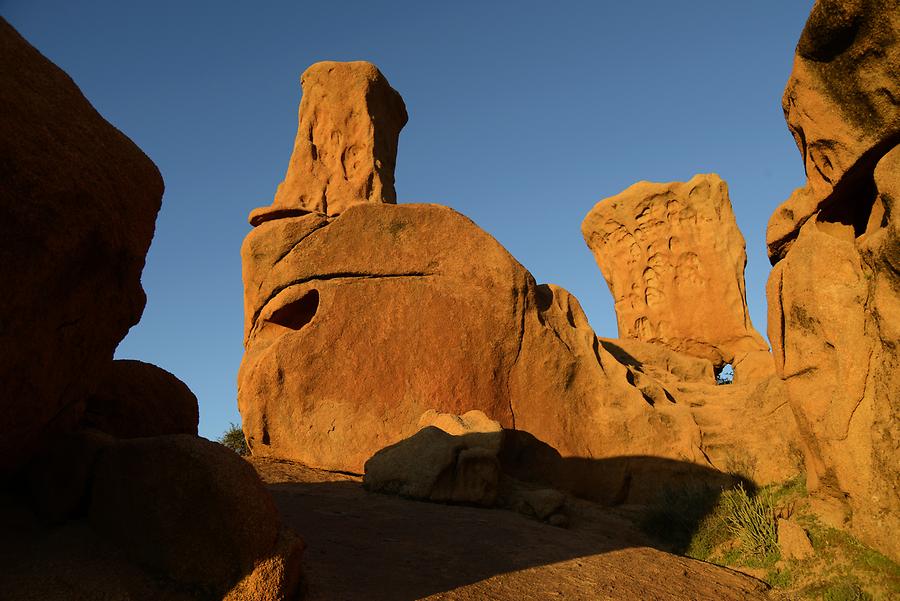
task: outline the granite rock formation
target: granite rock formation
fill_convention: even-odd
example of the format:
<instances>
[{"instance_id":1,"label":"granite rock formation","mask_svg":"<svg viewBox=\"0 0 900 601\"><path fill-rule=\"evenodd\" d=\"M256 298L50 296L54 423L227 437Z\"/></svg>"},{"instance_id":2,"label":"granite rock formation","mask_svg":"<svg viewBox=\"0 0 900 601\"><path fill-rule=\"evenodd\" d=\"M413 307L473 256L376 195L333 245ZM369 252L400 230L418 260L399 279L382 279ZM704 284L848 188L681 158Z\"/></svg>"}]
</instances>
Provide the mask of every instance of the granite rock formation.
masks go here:
<instances>
[{"instance_id":1,"label":"granite rock formation","mask_svg":"<svg viewBox=\"0 0 900 601\"><path fill-rule=\"evenodd\" d=\"M900 327L900 219L896 208L900 193L900 101L900 13L894 3L881 0L845 2L818 0L802 34L784 101L786 120L798 142L808 177L807 186L796 191L773 215L768 230L769 253L775 265L768 282L769 332L778 372L784 380L802 434L810 490L838 500L845 505L847 524L860 538L895 558L900 557L900 544L895 534L900 528L900 472L897 449L900 442Z\"/></svg>"},{"instance_id":2,"label":"granite rock formation","mask_svg":"<svg viewBox=\"0 0 900 601\"><path fill-rule=\"evenodd\" d=\"M272 218L309 213L336 215L359 202L395 203L394 174L399 133L408 120L403 100L374 65L363 61L342 63L326 61L314 64L305 71L301 78L303 93L299 109L299 125L293 151L284 180L278 187L273 204L252 211L249 222L254 226Z\"/></svg>"},{"instance_id":3,"label":"granite rock formation","mask_svg":"<svg viewBox=\"0 0 900 601\"><path fill-rule=\"evenodd\" d=\"M0 475L20 467L28 456L57 433L73 429L97 380L90 375L103 372L120 340L140 318L146 299L139 279L153 234L164 185L157 168L133 143L98 114L65 73L47 61L5 22L0 20L0 157L0 278L9 284L0 297L0 386L5 401L0 405Z\"/></svg>"},{"instance_id":4,"label":"granite rock formation","mask_svg":"<svg viewBox=\"0 0 900 601\"><path fill-rule=\"evenodd\" d=\"M423 425L423 414L462 416L475 409L507 430L521 433L518 456L539 455L549 448L553 469L530 474L555 486L605 502L648 501L664 482L726 468L711 464L690 402L679 401L681 381L707 374L706 390L713 389L712 362L657 348L649 355L671 355L671 383L662 383L641 366L616 359L594 334L576 298L557 286L539 284L499 243L464 216L442 205L356 203L336 216L318 212L273 212L264 220L250 218L255 227L241 245L245 318L245 353L238 376L238 400L244 432L254 456L295 460L315 468L362 473L367 460L380 450L412 437ZM740 350L765 352L760 336L741 320L741 331L715 361L730 360ZM783 472L794 469L784 455L761 459ZM743 266L743 242L729 247L735 262ZM295 173L324 178L324 171L313 174L300 160ZM316 112L321 98L314 95L302 111ZM730 438L729 449L741 447L739 431ZM733 300L745 311L742 289L737 289ZM519 479L528 480L527 469L516 472ZM741 388L741 394L752 395L757 388Z\"/></svg>"},{"instance_id":5,"label":"granite rock formation","mask_svg":"<svg viewBox=\"0 0 900 601\"><path fill-rule=\"evenodd\" d=\"M893 0L817 0L796 49L792 72L784 93L783 105L786 121L801 153L807 178L806 186L797 189L772 215L767 232L769 254L773 264L783 258L805 222L822 213L853 227L858 234L866 229L869 212L860 205L870 204L873 196L871 176L875 163L900 141L900 103L897 99L897 73L900 68L900 15Z\"/></svg>"},{"instance_id":6,"label":"granite rock formation","mask_svg":"<svg viewBox=\"0 0 900 601\"><path fill-rule=\"evenodd\" d=\"M620 338L661 344L679 352L708 360L717 368L730 364L744 363L744 368L736 371L737 377L765 377L774 371L767 344L751 324L746 302L744 275L746 260L744 239L737 227L725 183L717 175L697 175L688 182L663 183L639 182L617 195L598 202L582 222L583 237L593 253L614 298Z\"/></svg>"},{"instance_id":7,"label":"granite rock formation","mask_svg":"<svg viewBox=\"0 0 900 601\"><path fill-rule=\"evenodd\" d=\"M3 535L0 581L2 599L163 599L220 598L240 590L264 599L283 598L297 589L302 543L283 529L270 497L252 467L224 447L196 437L198 401L181 381L158 367L135 361L112 361L115 347L140 317L146 299L139 281L164 186L156 167L131 141L105 121L91 106L70 78L0 19L0 153L0 273L9 284L0 299L0 510L0 531Z\"/></svg>"},{"instance_id":8,"label":"granite rock formation","mask_svg":"<svg viewBox=\"0 0 900 601\"><path fill-rule=\"evenodd\" d=\"M246 350L239 374L239 403L245 435L254 455L287 458L315 467L361 473L366 460L379 450L413 435L419 428L420 417L428 410L459 415L476 408L506 428L526 430L566 456L597 458L626 454L657 455L704 463L699 431L686 406L667 400L658 404L629 382L630 372L600 345L576 300L559 287L540 285L496 241L456 211L436 205L364 205L354 206L332 221L316 214L269 221L252 230L243 244L246 328ZM641 477L619 473L612 484L621 488L625 475L635 490L641 489Z\"/></svg>"}]
</instances>

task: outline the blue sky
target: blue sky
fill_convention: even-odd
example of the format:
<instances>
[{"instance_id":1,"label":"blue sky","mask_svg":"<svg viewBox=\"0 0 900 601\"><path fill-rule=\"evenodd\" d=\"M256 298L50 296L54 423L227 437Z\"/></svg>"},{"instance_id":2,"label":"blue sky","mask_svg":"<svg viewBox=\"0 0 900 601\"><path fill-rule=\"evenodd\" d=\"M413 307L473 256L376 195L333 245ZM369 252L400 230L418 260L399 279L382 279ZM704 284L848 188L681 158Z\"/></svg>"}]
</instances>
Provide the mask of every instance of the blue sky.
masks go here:
<instances>
[{"instance_id":1,"label":"blue sky","mask_svg":"<svg viewBox=\"0 0 900 601\"><path fill-rule=\"evenodd\" d=\"M461 211L498 239L541 282L557 283L577 295L598 335L617 335L610 293L580 234L580 221L596 202L638 181L685 181L696 173L717 172L728 182L737 219L748 245L747 297L755 327L765 334L766 223L770 214L804 179L802 162L783 120L780 98L791 69L794 47L814 0L739 0L544 2L231 2L0 0L0 12L34 45L73 77L94 106L152 157L166 180L166 193L142 281L149 300L141 322L120 345L116 356L153 362L175 373L195 391L201 403L200 435L214 438L239 417L236 407L236 375L242 352L242 294L239 250L251 208L270 203L285 170L296 130L300 72L318 60L369 60L378 65L405 100L411 119L401 135L396 176L399 202L438 202Z\"/></svg>"}]
</instances>

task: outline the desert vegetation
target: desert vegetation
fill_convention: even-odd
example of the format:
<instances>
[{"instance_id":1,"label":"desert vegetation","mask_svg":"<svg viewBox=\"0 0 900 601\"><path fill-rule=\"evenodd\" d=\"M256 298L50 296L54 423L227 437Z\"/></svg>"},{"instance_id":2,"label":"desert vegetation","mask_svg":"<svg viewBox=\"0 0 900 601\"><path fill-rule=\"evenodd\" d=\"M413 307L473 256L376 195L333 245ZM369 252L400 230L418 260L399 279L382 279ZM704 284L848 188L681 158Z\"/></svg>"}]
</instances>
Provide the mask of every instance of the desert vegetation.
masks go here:
<instances>
[{"instance_id":1,"label":"desert vegetation","mask_svg":"<svg viewBox=\"0 0 900 601\"><path fill-rule=\"evenodd\" d=\"M806 490L804 474L778 485L756 488L739 480L734 487L723 490L697 486L665 491L658 503L639 519L639 524L645 532L674 552L741 571L764 581L772 587L776 599L823 599L829 601L874 601L896 599L900 594L900 566L844 531L824 524L812 509L813 500ZM801 528L809 543L809 552L802 557L779 536L779 523L792 522Z\"/></svg>"},{"instance_id":2,"label":"desert vegetation","mask_svg":"<svg viewBox=\"0 0 900 601\"><path fill-rule=\"evenodd\" d=\"M241 426L232 422L229 427L218 440L218 442L241 456L248 456L250 451L243 433Z\"/></svg>"}]
</instances>

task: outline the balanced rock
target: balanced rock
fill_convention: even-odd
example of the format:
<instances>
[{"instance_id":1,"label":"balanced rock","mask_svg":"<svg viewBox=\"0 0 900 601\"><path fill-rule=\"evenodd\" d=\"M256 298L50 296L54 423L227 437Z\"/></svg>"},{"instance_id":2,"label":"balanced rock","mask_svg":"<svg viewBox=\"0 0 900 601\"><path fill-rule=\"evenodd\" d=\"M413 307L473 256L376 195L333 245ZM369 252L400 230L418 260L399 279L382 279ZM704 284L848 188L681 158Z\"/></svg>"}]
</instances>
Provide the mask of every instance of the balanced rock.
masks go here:
<instances>
[{"instance_id":1,"label":"balanced rock","mask_svg":"<svg viewBox=\"0 0 900 601\"><path fill-rule=\"evenodd\" d=\"M592 251L613 295L620 337L662 344L676 351L709 360L717 368L744 358L749 353L767 354L768 346L752 325L747 307L744 280L746 257L744 240L736 224L725 184L717 175L697 175L687 183L664 183L639 182L617 195L599 202L587 215L582 225L584 239Z\"/></svg>"},{"instance_id":2,"label":"balanced rock","mask_svg":"<svg viewBox=\"0 0 900 601\"><path fill-rule=\"evenodd\" d=\"M170 372L151 364L135 360L114 360L110 365L94 393L88 400L82 426L93 428L121 438L130 438L176 434L197 434L199 416L198 401L188 386Z\"/></svg>"},{"instance_id":3,"label":"balanced rock","mask_svg":"<svg viewBox=\"0 0 900 601\"><path fill-rule=\"evenodd\" d=\"M242 246L246 346L238 377L238 400L245 435L253 455L298 461L317 468L360 473L376 452L396 444L436 445L434 465L457 466L463 450L441 442L442 433L417 434L422 426L434 424L462 435L482 423L503 431L503 456L517 478L610 503L656 500L663 488L679 485L685 478L721 481L724 475L707 458L705 438L688 402L679 402L664 383L637 366L616 359L597 338L577 300L561 287L539 284L498 242L461 214L440 205L358 202L347 192L348 206L336 216L329 210L295 209L251 215L252 229ZM721 180L706 175L673 190L661 207L676 223L660 225L657 202L650 223L640 216L642 227L672 229L659 239L666 249L647 254L646 260L667 277L671 276L658 260L675 262L676 275L686 278L685 307L696 307L706 285L714 286L716 306L728 312L713 319L696 309L684 327L699 321L708 328L694 345L687 334L671 340L676 350L687 345L699 359L675 357L659 360L686 378L708 378L705 390L712 387L712 367L756 351L768 355L765 343L748 322L743 290L744 251ZM693 246L702 243L717 267L726 273L705 273ZM325 179L343 178L340 165L325 162L316 167ZM697 242L698 215L724 229L725 235L705 225ZM298 168L311 165L312 155L295 154ZM399 128L387 123L385 136L394 140ZM414 493L430 498L433 482ZM452 487L442 486L440 497L453 499Z\"/></svg>"},{"instance_id":4,"label":"balanced rock","mask_svg":"<svg viewBox=\"0 0 900 601\"><path fill-rule=\"evenodd\" d=\"M819 495L828 494L845 504L852 530L863 540L895 558L900 557L900 543L894 534L900 529L900 420L900 259L900 217L897 210L900 193L900 150L896 134L900 129L900 113L895 99L900 97L900 82L897 78L900 31L900 11L893 3L876 0L865 2L818 2L803 33L786 95L789 100L788 126L806 140L800 148L807 165L808 184L777 211L770 223L769 252L776 263L767 285L769 334L779 375L783 378L803 437L809 489ZM813 200L800 208L797 198Z\"/></svg>"},{"instance_id":5,"label":"balanced rock","mask_svg":"<svg viewBox=\"0 0 900 601\"><path fill-rule=\"evenodd\" d=\"M363 61L342 63L329 61L313 64L301 76L303 92L299 110L299 125L293 151L284 180L278 187L273 204L256 210L249 215L252 226L280 216L296 215L312 212L334 216L359 202L395 203L394 174L399 133L408 120L403 100L374 65Z\"/></svg>"},{"instance_id":6,"label":"balanced rock","mask_svg":"<svg viewBox=\"0 0 900 601\"><path fill-rule=\"evenodd\" d=\"M6 21L0 19L0 157L0 279L7 284L0 298L0 388L0 473L12 471L56 432L68 431L78 422L87 397L91 394L120 340L140 318L146 301L140 278L163 193L163 182L154 164L131 141L99 115L69 77L25 41Z\"/></svg>"},{"instance_id":7,"label":"balanced rock","mask_svg":"<svg viewBox=\"0 0 900 601\"><path fill-rule=\"evenodd\" d=\"M769 254L773 264L783 257L805 222L820 213L832 215L832 220L851 225L858 235L866 229L868 213L866 207L871 201L871 174L878 160L900 140L900 104L897 100L897 74L900 69L900 15L895 0L817 0L798 43L791 75L784 93L783 106L787 124L794 137L803 160L808 183L795 191L772 215L767 232Z\"/></svg>"}]
</instances>

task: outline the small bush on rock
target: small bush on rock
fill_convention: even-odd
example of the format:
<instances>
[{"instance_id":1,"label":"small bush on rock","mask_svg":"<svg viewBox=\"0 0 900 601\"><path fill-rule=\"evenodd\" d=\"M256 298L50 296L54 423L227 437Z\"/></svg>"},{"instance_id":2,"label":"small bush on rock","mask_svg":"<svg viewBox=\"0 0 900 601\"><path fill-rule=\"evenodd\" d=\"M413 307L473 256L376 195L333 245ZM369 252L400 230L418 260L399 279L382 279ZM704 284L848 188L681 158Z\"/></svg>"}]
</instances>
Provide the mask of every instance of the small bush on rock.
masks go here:
<instances>
[{"instance_id":1,"label":"small bush on rock","mask_svg":"<svg viewBox=\"0 0 900 601\"><path fill-rule=\"evenodd\" d=\"M248 456L250 451L240 425L231 423L229 428L217 441L241 456Z\"/></svg>"}]
</instances>

